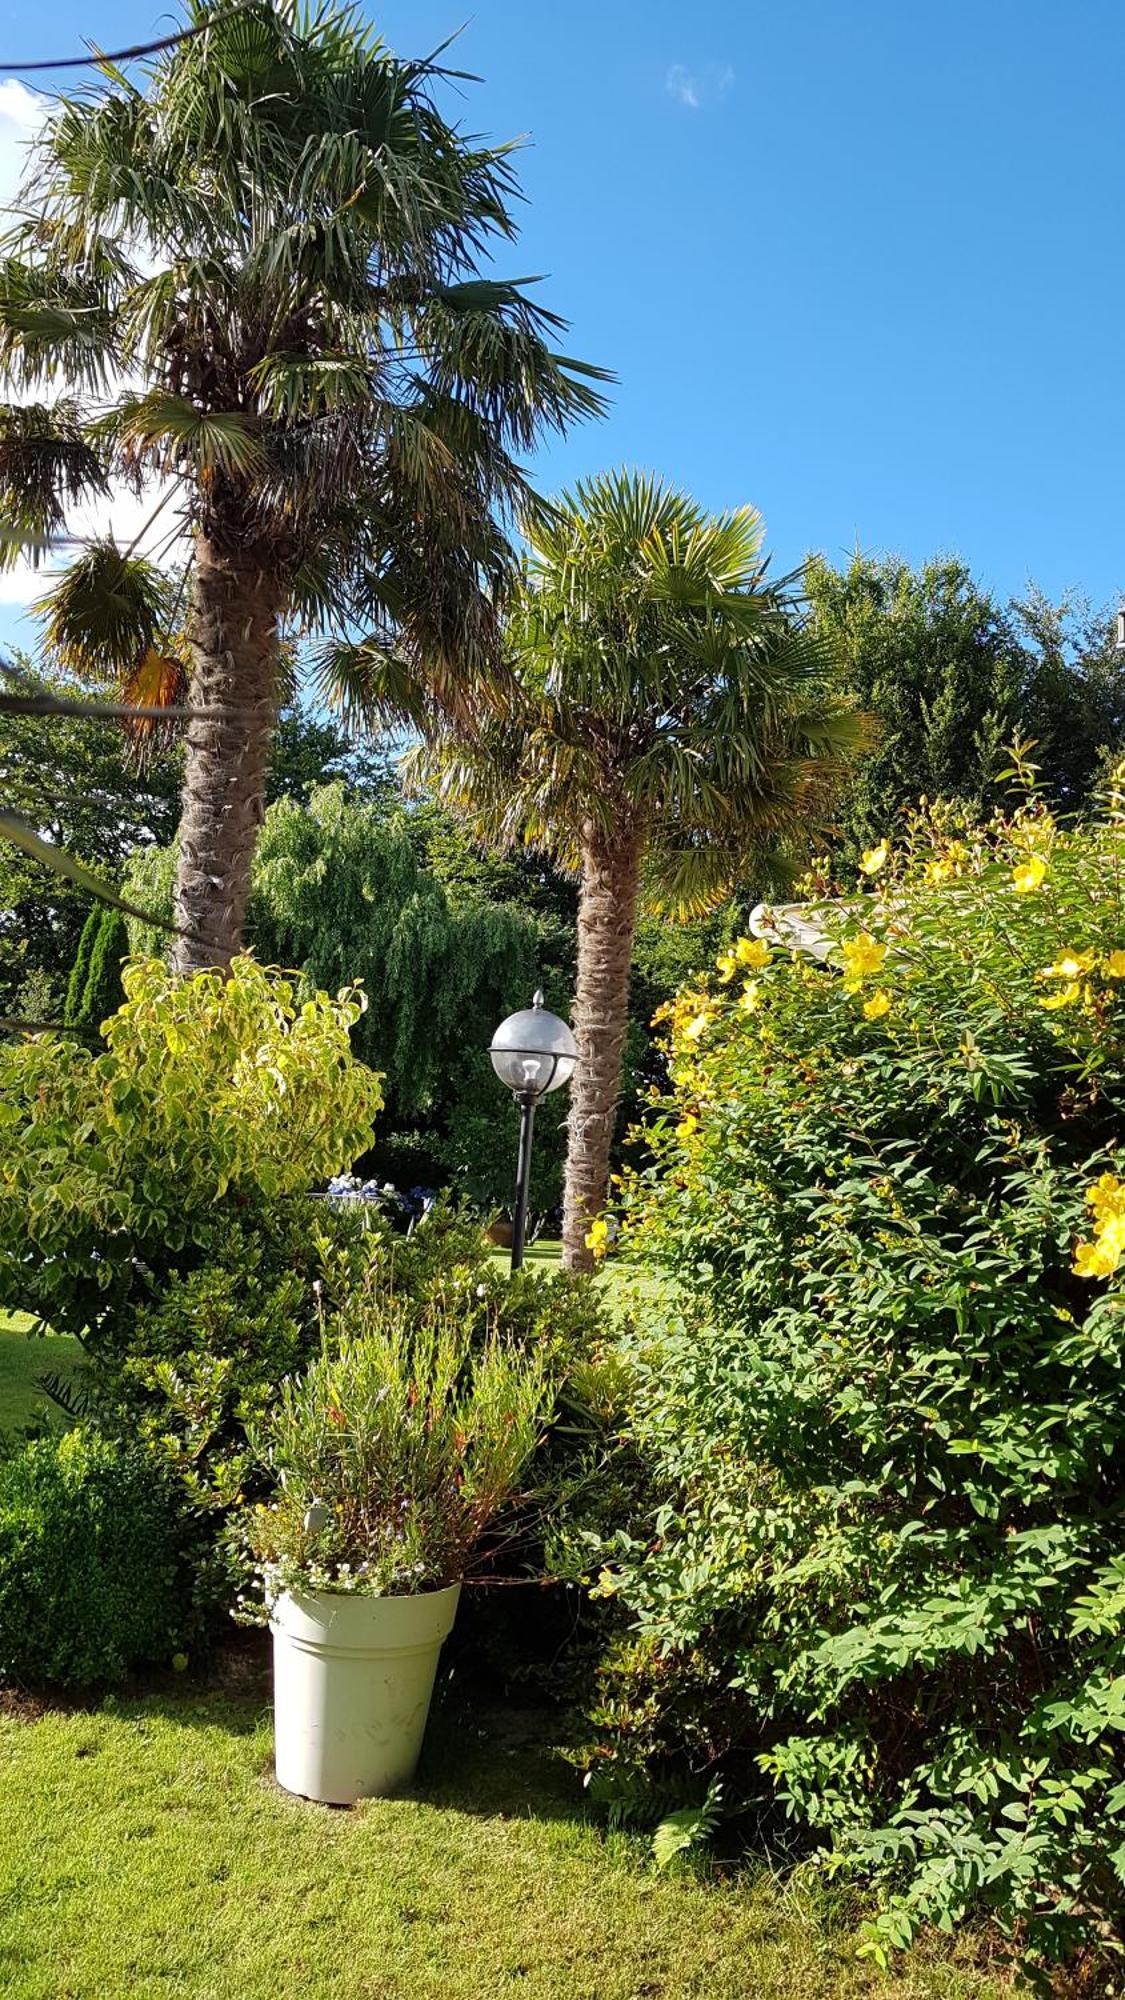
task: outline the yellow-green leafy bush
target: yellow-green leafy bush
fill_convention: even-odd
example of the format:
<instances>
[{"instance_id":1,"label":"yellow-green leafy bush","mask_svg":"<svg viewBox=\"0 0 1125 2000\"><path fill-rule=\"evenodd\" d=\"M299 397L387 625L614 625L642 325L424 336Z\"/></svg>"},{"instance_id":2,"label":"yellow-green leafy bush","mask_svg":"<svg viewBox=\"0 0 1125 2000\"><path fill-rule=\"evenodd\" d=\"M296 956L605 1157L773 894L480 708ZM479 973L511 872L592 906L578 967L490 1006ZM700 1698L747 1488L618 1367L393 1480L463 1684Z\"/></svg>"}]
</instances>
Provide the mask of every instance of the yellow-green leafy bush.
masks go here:
<instances>
[{"instance_id":1,"label":"yellow-green leafy bush","mask_svg":"<svg viewBox=\"0 0 1125 2000\"><path fill-rule=\"evenodd\" d=\"M116 1293L135 1282L137 1262L203 1246L224 1206L236 1212L302 1192L351 1163L369 1142L372 1119L381 1102L378 1078L352 1058L348 1036L363 1004L355 991L299 1001L286 978L241 958L226 977L211 971L180 980L157 960L133 961L124 972L125 1003L105 1025L106 1049L97 1052L45 1035L0 1048L0 1299L42 1308L57 1327L82 1329Z\"/></svg>"},{"instance_id":2,"label":"yellow-green leafy bush","mask_svg":"<svg viewBox=\"0 0 1125 2000\"><path fill-rule=\"evenodd\" d=\"M126 1003L105 1025L105 1047L97 1051L47 1035L0 1047L0 1304L37 1313L54 1328L80 1336L89 1360L83 1377L89 1407L108 1430L152 1440L185 1476L194 1498L227 1502L237 1490L244 1461L245 1424L287 1370L302 1364L317 1333L313 1288L326 1239L361 1239L361 1226L305 1199L306 1191L350 1163L367 1145L380 1098L379 1079L351 1056L348 1035L362 1004L355 991L300 1001L285 977L240 958L227 978L210 972L179 980L157 961L134 961L124 972Z\"/></svg>"},{"instance_id":3,"label":"yellow-green leafy bush","mask_svg":"<svg viewBox=\"0 0 1125 2000\"><path fill-rule=\"evenodd\" d=\"M658 1489L652 1514L606 1547L599 1591L622 1605L627 1625L601 1686L592 1754L605 1797L687 1756L701 1793L717 1768L752 1813L786 1816L830 1864L879 1887L867 1949L883 1957L923 1925L994 1911L1031 1969L1108 1938L1125 1914L1125 1135L1125 832L1116 785L1097 824L1064 829L1037 800L980 831L938 808L924 815L897 851L886 841L864 856L861 888L840 901L820 882L828 962L746 938L678 1000L670 1018L672 1092L658 1119L655 1162L626 1189L636 1251L677 1281L680 1311L641 1353L634 1437Z\"/></svg>"}]
</instances>

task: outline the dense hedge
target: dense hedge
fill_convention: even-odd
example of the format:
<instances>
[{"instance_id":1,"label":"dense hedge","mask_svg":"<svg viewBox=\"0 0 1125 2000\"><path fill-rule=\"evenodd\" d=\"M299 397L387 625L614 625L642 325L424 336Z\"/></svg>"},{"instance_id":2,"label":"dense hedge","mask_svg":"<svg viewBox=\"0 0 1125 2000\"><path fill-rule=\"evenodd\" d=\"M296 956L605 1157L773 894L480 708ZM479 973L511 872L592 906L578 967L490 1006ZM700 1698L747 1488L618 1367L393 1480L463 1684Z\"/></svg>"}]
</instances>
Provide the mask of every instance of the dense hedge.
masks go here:
<instances>
[{"instance_id":1,"label":"dense hedge","mask_svg":"<svg viewBox=\"0 0 1125 2000\"><path fill-rule=\"evenodd\" d=\"M191 1595L180 1560L180 1528L176 1504L154 1461L140 1449L118 1445L79 1428L58 1439L36 1440L0 1465L0 1677L24 1683L52 1683L70 1687L117 1681L139 1665L170 1662L186 1623Z\"/></svg>"},{"instance_id":2,"label":"dense hedge","mask_svg":"<svg viewBox=\"0 0 1125 2000\"><path fill-rule=\"evenodd\" d=\"M655 1481L654 1511L608 1546L600 1590L623 1606L625 1630L602 1680L592 1752L603 1797L686 1759L699 1792L723 1769L728 1800L768 1819L780 1809L832 1866L877 1884L881 1904L866 1949L883 1958L921 1926L993 1910L1032 1967L1096 1942L1125 1915L1125 1294L1125 1172L1119 1153L1125 1086L1125 828L1118 790L1096 826L1064 831L1038 802L979 832L932 811L896 856L883 844L866 858L865 892L825 909L829 963L746 939L676 1003L671 1023L673 1095L663 1105L657 1161L627 1192L636 1248L678 1285L680 1316L642 1351L633 1438Z\"/></svg>"}]
</instances>

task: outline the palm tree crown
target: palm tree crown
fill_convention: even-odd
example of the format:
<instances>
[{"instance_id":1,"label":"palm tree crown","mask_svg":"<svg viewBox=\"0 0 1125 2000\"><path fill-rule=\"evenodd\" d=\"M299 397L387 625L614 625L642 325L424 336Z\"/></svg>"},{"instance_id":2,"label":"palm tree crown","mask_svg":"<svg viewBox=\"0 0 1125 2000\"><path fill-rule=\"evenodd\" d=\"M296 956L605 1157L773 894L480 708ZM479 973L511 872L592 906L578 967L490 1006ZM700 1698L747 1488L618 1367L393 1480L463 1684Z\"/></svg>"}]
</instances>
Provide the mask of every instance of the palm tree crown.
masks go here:
<instances>
[{"instance_id":1,"label":"palm tree crown","mask_svg":"<svg viewBox=\"0 0 1125 2000\"><path fill-rule=\"evenodd\" d=\"M273 710L280 620L342 632L356 624L408 659L428 655L432 675L448 689L471 671L486 671L496 648L496 610L513 570L504 517L530 500L518 459L541 432L601 408L593 371L555 351L562 323L529 297L526 284L483 276L494 243L514 238L515 180L508 149L473 142L443 120L432 98L436 64L396 60L352 7L263 3L231 13L209 0L189 0L189 22L204 31L152 60L139 87L108 63L99 89L60 99L40 140L0 269L0 364L21 400L0 411L0 497L16 527L34 536L57 533L74 501L107 492L112 477L157 489L172 529L190 529L195 553L186 624L194 697L231 711L217 736L192 726L185 811L190 859L179 882L179 914L209 931L221 957L236 944ZM174 614L145 566L106 538L80 555L52 594L48 638L70 663L121 676L142 700L171 687L163 622Z\"/></svg>"},{"instance_id":2,"label":"palm tree crown","mask_svg":"<svg viewBox=\"0 0 1125 2000\"><path fill-rule=\"evenodd\" d=\"M710 517L688 496L649 476L617 472L586 481L528 522L525 584L509 620L506 649L513 668L501 703L487 687L472 729L442 732L436 774L447 796L471 810L493 837L542 847L577 871L584 839L643 834L647 879L654 893L683 915L705 909L726 894L748 865L807 837L832 797L843 763L863 738L857 716L823 695L832 662L825 645L801 620L792 579L768 582L761 517L751 506Z\"/></svg>"},{"instance_id":3,"label":"palm tree crown","mask_svg":"<svg viewBox=\"0 0 1125 2000\"><path fill-rule=\"evenodd\" d=\"M711 518L685 495L650 477L618 472L586 482L529 522L524 584L507 623L504 678L479 686L471 715L433 711L433 687L371 672L373 682L425 732L415 762L489 839L539 847L580 874L579 959L574 1015L581 1057L572 1092L564 1239L569 1263L585 1263L587 1224L604 1204L627 1021L629 963L641 888L682 914L710 907L756 866L802 850L821 827L847 760L865 742L866 723L824 693L831 662L824 643L803 621L793 579L768 582L760 517L749 507Z\"/></svg>"}]
</instances>

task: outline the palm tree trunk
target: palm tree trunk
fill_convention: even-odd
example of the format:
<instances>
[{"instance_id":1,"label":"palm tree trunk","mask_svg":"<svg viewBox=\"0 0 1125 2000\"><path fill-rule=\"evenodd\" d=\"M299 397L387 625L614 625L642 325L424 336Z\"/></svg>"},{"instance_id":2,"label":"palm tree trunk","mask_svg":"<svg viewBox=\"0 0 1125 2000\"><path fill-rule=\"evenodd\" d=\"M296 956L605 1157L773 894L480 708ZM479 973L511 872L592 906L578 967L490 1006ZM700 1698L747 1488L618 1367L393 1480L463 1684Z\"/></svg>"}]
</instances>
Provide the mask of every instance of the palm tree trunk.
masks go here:
<instances>
[{"instance_id":1,"label":"palm tree trunk","mask_svg":"<svg viewBox=\"0 0 1125 2000\"><path fill-rule=\"evenodd\" d=\"M611 1147L621 1084L628 1019L629 978L636 922L642 841L636 833L608 840L586 827L583 833L578 925L577 981L573 1017L579 1057L571 1088L564 1204L563 1263L569 1269L588 1269L594 1260L584 1241L591 1222L602 1212L608 1195Z\"/></svg>"},{"instance_id":2,"label":"palm tree trunk","mask_svg":"<svg viewBox=\"0 0 1125 2000\"><path fill-rule=\"evenodd\" d=\"M188 634L191 661L190 704L220 712L212 718L192 721L188 727L174 910L178 930L172 959L177 970L185 973L216 966L225 968L241 948L252 858L264 811L265 781L278 701L278 618L281 596L276 582L252 557L228 553L201 536L197 538Z\"/></svg>"}]
</instances>

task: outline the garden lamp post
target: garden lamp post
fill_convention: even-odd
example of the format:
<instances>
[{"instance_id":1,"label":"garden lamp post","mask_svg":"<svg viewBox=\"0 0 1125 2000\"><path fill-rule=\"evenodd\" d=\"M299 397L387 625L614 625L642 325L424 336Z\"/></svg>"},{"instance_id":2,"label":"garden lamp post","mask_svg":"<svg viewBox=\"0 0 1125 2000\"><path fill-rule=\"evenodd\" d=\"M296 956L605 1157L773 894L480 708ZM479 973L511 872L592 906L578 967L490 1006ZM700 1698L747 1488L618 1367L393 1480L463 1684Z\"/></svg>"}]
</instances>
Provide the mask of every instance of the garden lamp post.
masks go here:
<instances>
[{"instance_id":1,"label":"garden lamp post","mask_svg":"<svg viewBox=\"0 0 1125 2000\"><path fill-rule=\"evenodd\" d=\"M512 1272L522 1265L525 1241L534 1118L539 1099L569 1082L577 1060L577 1046L569 1025L545 1009L542 991L536 991L531 1008L518 1011L500 1023L491 1041L490 1054L494 1070L519 1104L521 1117L511 1260Z\"/></svg>"}]
</instances>

